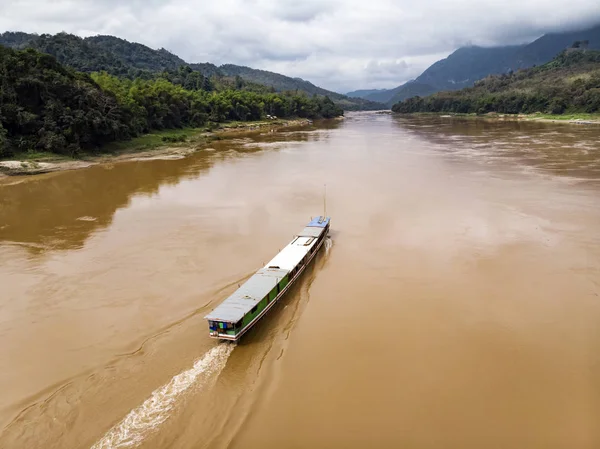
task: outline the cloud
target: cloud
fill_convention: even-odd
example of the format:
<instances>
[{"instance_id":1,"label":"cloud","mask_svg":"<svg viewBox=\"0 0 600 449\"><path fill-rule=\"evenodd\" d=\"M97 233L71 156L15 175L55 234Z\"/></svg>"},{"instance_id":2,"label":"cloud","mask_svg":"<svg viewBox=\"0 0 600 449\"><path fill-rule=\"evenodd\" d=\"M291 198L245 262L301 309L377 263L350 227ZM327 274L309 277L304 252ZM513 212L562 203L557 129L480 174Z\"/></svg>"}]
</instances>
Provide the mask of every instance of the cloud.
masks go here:
<instances>
[{"instance_id":1,"label":"cloud","mask_svg":"<svg viewBox=\"0 0 600 449\"><path fill-rule=\"evenodd\" d=\"M260 2L266 10L272 11L274 17L283 21L296 22L309 22L314 20L321 16L330 13L335 10L336 2L331 1L327 2L316 0L306 0L302 1L294 0L280 0L275 2L266 0Z\"/></svg>"},{"instance_id":2,"label":"cloud","mask_svg":"<svg viewBox=\"0 0 600 449\"><path fill-rule=\"evenodd\" d=\"M110 34L158 48L163 46L189 62L235 63L304 78L318 85L341 92L358 88L394 87L418 75L432 63L465 44L490 46L527 42L547 32L577 28L600 23L600 6L596 0L553 1L549 0L433 0L417 2L411 0L141 0L0 0L0 30L52 33L65 31L81 35Z\"/></svg>"}]
</instances>

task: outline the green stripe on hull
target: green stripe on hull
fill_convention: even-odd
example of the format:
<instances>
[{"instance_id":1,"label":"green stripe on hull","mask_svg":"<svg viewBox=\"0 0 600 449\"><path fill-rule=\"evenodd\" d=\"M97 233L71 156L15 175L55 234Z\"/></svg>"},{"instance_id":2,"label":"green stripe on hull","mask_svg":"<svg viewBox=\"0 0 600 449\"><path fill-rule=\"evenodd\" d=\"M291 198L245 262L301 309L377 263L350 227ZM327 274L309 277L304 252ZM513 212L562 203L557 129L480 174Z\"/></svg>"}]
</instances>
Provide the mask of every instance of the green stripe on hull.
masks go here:
<instances>
[{"instance_id":1,"label":"green stripe on hull","mask_svg":"<svg viewBox=\"0 0 600 449\"><path fill-rule=\"evenodd\" d=\"M286 275L280 282L279 284L280 290L281 291L286 287L289 282L289 275Z\"/></svg>"},{"instance_id":2,"label":"green stripe on hull","mask_svg":"<svg viewBox=\"0 0 600 449\"><path fill-rule=\"evenodd\" d=\"M255 311L247 314L243 317L242 324L242 329L239 330L241 330L246 327L249 323L263 311L267 305L267 298L264 298L263 300L258 303Z\"/></svg>"}]
</instances>

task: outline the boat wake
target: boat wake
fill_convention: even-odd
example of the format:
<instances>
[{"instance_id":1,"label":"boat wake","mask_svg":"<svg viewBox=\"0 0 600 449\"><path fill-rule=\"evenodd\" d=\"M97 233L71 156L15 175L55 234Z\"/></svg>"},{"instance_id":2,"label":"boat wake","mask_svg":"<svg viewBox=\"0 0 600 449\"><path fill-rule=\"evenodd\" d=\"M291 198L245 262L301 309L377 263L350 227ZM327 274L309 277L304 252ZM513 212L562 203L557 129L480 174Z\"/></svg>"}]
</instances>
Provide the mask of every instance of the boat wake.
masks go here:
<instances>
[{"instance_id":1,"label":"boat wake","mask_svg":"<svg viewBox=\"0 0 600 449\"><path fill-rule=\"evenodd\" d=\"M328 255L329 252L333 245L333 242L331 238L327 238L324 243L326 255Z\"/></svg>"},{"instance_id":2,"label":"boat wake","mask_svg":"<svg viewBox=\"0 0 600 449\"><path fill-rule=\"evenodd\" d=\"M153 392L149 398L141 405L133 410L119 423L112 428L97 442L90 449L106 449L131 448L138 445L164 422L168 419L180 396L193 386L203 386L212 378L223 370L229 357L235 346L227 343L223 343L214 347L194 363L193 367L173 377L169 382Z\"/></svg>"}]
</instances>

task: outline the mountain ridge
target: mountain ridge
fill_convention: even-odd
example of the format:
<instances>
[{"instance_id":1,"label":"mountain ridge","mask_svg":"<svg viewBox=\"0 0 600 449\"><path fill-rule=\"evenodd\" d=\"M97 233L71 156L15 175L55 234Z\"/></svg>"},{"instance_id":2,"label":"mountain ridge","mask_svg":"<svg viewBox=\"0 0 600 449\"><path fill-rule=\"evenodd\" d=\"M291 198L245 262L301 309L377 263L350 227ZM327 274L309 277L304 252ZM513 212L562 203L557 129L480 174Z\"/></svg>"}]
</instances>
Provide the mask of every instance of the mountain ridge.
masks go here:
<instances>
[{"instance_id":1,"label":"mountain ridge","mask_svg":"<svg viewBox=\"0 0 600 449\"><path fill-rule=\"evenodd\" d=\"M273 72L230 64L218 66L208 62L202 63L189 63L178 56L162 48L157 50L136 42L131 42L115 36L100 35L83 38L67 33L59 33L54 35L44 34L39 35L20 32L5 32L0 35L0 45L15 49L31 48L56 57L59 62L83 72L105 71L117 76L150 78L153 73L177 69L182 66L187 66L207 77L240 77L246 81L265 85L279 91L302 91L309 95L328 96L338 105L347 110L362 109L384 109L385 105L361 98L350 98L344 95L321 88L301 78L294 78Z\"/></svg>"},{"instance_id":2,"label":"mountain ridge","mask_svg":"<svg viewBox=\"0 0 600 449\"><path fill-rule=\"evenodd\" d=\"M427 97L413 97L397 103L393 106L392 111L400 113L428 112L441 113L471 113L482 114L491 113L512 114L527 113L531 114L540 112L552 114L575 113L596 113L600 111L600 51L595 50L571 48L563 51L549 62L538 66L513 72L489 76L476 82L474 86L452 91L442 91Z\"/></svg>"},{"instance_id":3,"label":"mountain ridge","mask_svg":"<svg viewBox=\"0 0 600 449\"><path fill-rule=\"evenodd\" d=\"M389 106L415 95L422 96L445 90L458 90L472 85L477 81L493 74L500 74L527 68L546 63L551 60L558 54L576 41L588 41L589 49L600 49L600 25L580 30L557 33L548 33L527 44L493 47L484 47L476 46L460 47L445 58L436 62L429 67L417 78L392 89L378 90L362 97L369 100L382 102ZM421 86L416 90L415 82Z\"/></svg>"}]
</instances>

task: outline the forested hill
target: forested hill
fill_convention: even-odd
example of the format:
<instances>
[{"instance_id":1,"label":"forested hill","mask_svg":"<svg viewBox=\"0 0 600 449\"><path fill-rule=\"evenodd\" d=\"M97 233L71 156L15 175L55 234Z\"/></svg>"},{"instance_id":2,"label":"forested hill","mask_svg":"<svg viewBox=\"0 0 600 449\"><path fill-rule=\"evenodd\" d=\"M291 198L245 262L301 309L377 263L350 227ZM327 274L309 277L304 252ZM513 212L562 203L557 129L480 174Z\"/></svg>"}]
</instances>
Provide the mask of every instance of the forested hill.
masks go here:
<instances>
[{"instance_id":1,"label":"forested hill","mask_svg":"<svg viewBox=\"0 0 600 449\"><path fill-rule=\"evenodd\" d=\"M43 151L74 156L82 151L95 151L111 141L124 140L151 131L187 127L212 127L217 123L234 120L238 121L259 120L268 114L280 117L331 118L342 115L343 111L327 97L309 96L305 94L281 94L248 90L243 81L232 86L225 83L215 84L200 73L184 66L176 70L162 72L151 79L118 77L105 72L83 73L61 64L52 56L32 49L17 51L0 45L0 157L8 157L18 153Z\"/></svg>"},{"instance_id":2,"label":"forested hill","mask_svg":"<svg viewBox=\"0 0 600 449\"><path fill-rule=\"evenodd\" d=\"M337 104L346 109L355 109L351 106L356 105L360 108L374 110L381 109L385 109L385 105L360 98L352 98L319 87L307 81L300 78L292 78L277 73L230 64L226 64L219 67L220 72L226 76L239 76L244 79L253 82L273 87L277 91L300 91L305 92L311 95L318 95L327 96L333 100Z\"/></svg>"},{"instance_id":3,"label":"forested hill","mask_svg":"<svg viewBox=\"0 0 600 449\"><path fill-rule=\"evenodd\" d=\"M393 89L374 91L367 91L359 96L367 99L386 103L390 105L416 95L425 96L439 91L456 90L471 86L478 80L492 74L500 74L540 65L549 61L576 41L585 42L586 48L600 50L600 25L585 30L551 33L545 35L528 44L511 46L491 47L484 47L472 46L459 48L446 58L433 64L414 80Z\"/></svg>"},{"instance_id":4,"label":"forested hill","mask_svg":"<svg viewBox=\"0 0 600 449\"><path fill-rule=\"evenodd\" d=\"M424 98L414 97L395 104L391 110L401 113L425 112L482 113L494 112L511 114L540 112L554 114L583 112L590 113L600 112L600 51L573 48L564 51L551 61L541 66L500 75L491 76L476 82L474 86L460 90L440 92Z\"/></svg>"},{"instance_id":5,"label":"forested hill","mask_svg":"<svg viewBox=\"0 0 600 449\"><path fill-rule=\"evenodd\" d=\"M367 90L361 91L362 90L347 93L347 95L353 97L357 96L361 98L365 98L369 100L382 103L389 107L393 104L392 99L402 99L417 95L422 96L428 95L439 90L428 84L414 80L411 80L404 84L392 89Z\"/></svg>"},{"instance_id":6,"label":"forested hill","mask_svg":"<svg viewBox=\"0 0 600 449\"><path fill-rule=\"evenodd\" d=\"M56 57L58 61L79 71L88 72L104 71L117 76L133 78L151 78L154 73L166 70L177 70L181 65L186 65L208 77L222 78L238 76L249 82L262 84L279 92L290 91L298 91L313 95L327 96L340 106L347 110L366 109L383 109L384 105L360 98L355 99L320 88L305 80L289 77L276 73L228 64L219 67L210 63L189 63L164 49L155 50L138 43L134 43L112 36L98 36L83 38L65 33L53 35L39 35L16 32L6 32L0 35L0 44L15 49L32 48Z\"/></svg>"},{"instance_id":7,"label":"forested hill","mask_svg":"<svg viewBox=\"0 0 600 449\"><path fill-rule=\"evenodd\" d=\"M158 50L152 49L142 44L130 42L126 40L112 36L100 35L83 39L83 41L110 54L115 56L130 66L140 69L152 71L159 71L167 69L176 69L183 65L187 65L187 62L177 56L162 48Z\"/></svg>"},{"instance_id":8,"label":"forested hill","mask_svg":"<svg viewBox=\"0 0 600 449\"><path fill-rule=\"evenodd\" d=\"M122 59L87 41L76 36L64 33L60 33L54 36L44 35L40 36L22 33L14 33L8 32L0 35L0 44L15 49L32 48L40 52L52 55L61 63L83 72L106 71L114 75L134 77L142 75L142 70L128 65Z\"/></svg>"}]
</instances>

